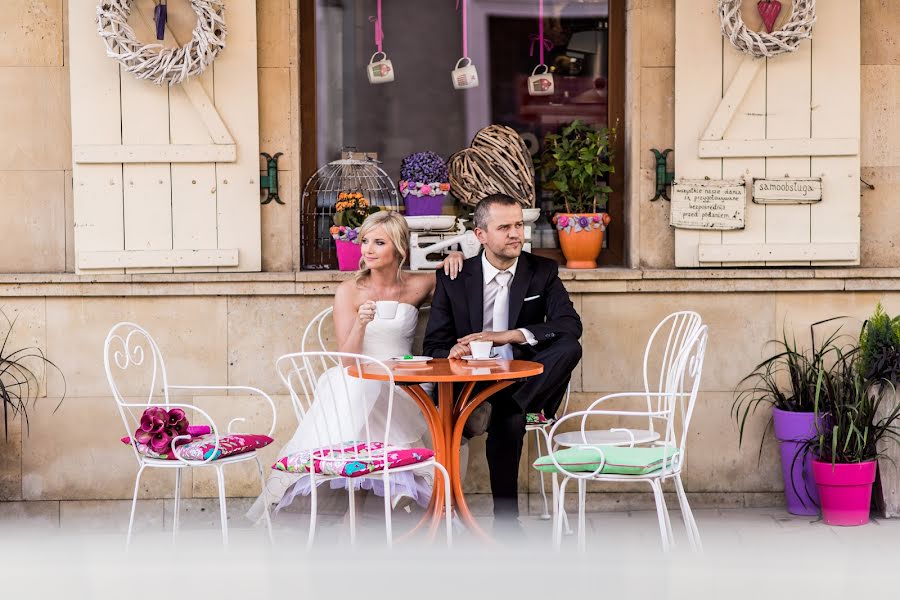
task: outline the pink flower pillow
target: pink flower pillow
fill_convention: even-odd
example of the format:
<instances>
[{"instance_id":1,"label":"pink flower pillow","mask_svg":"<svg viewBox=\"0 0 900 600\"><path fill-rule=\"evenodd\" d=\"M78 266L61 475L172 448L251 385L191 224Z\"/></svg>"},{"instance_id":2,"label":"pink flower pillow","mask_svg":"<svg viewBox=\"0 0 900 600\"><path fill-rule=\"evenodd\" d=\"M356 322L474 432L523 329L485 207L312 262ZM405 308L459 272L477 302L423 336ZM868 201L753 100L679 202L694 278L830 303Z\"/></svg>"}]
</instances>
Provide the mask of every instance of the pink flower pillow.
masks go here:
<instances>
[{"instance_id":1,"label":"pink flower pillow","mask_svg":"<svg viewBox=\"0 0 900 600\"><path fill-rule=\"evenodd\" d=\"M216 440L214 434L206 434L177 447L178 455L186 460L203 461L215 454L214 460L253 451L267 446L272 443L273 439L265 435L245 434L230 434L219 437L219 450L216 452ZM137 443L139 453L154 458L166 460L177 460L170 450L161 454L153 451L149 445ZM131 444L129 437L124 437L121 441L126 444Z\"/></svg>"},{"instance_id":2,"label":"pink flower pillow","mask_svg":"<svg viewBox=\"0 0 900 600\"><path fill-rule=\"evenodd\" d=\"M343 448L339 448L333 452L329 449L323 450L321 454L327 458L315 458L315 472L320 475L350 477L361 477L384 469L384 444L380 442L364 443L348 443ZM396 468L424 462L434 457L434 452L426 448L408 448L389 446L387 456L388 468ZM279 459L271 468L292 473L308 473L311 460L311 450L304 450ZM354 453L352 457L340 455L345 452Z\"/></svg>"}]
</instances>

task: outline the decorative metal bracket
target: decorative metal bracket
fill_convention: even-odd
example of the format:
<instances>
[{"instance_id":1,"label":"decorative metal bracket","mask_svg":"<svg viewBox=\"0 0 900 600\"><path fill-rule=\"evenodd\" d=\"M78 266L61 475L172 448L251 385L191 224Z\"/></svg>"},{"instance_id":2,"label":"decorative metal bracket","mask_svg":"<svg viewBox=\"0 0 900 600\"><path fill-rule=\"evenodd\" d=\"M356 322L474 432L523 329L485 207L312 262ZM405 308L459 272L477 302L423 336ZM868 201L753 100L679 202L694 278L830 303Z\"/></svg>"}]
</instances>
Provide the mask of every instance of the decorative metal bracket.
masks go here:
<instances>
[{"instance_id":1,"label":"decorative metal bracket","mask_svg":"<svg viewBox=\"0 0 900 600\"><path fill-rule=\"evenodd\" d=\"M260 188L268 193L266 198L260 202L263 205L268 204L274 201L279 204L285 204L280 198L278 194L278 159L284 154L279 152L272 156L266 153L261 153L261 156L265 158L267 162L267 175L260 177Z\"/></svg>"},{"instance_id":2,"label":"decorative metal bracket","mask_svg":"<svg viewBox=\"0 0 900 600\"><path fill-rule=\"evenodd\" d=\"M666 149L661 152L657 149L651 149L655 156L656 162L656 194L650 201L655 201L661 198L670 201L671 199L668 192L667 187L673 183L675 176L674 171L667 171L667 158L672 149Z\"/></svg>"}]
</instances>

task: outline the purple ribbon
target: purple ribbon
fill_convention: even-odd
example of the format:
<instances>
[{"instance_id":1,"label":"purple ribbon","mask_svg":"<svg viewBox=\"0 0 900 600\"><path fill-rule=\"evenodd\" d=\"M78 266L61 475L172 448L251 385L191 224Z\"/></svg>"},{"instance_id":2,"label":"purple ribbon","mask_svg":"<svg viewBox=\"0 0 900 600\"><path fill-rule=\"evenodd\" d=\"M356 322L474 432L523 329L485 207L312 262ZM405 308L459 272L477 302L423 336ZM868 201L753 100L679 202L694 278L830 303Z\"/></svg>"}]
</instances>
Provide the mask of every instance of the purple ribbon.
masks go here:
<instances>
[{"instance_id":1,"label":"purple ribbon","mask_svg":"<svg viewBox=\"0 0 900 600\"><path fill-rule=\"evenodd\" d=\"M167 6L164 0L156 5L154 11L154 18L156 25L156 34L157 40L164 40L165 31L167 19Z\"/></svg>"}]
</instances>

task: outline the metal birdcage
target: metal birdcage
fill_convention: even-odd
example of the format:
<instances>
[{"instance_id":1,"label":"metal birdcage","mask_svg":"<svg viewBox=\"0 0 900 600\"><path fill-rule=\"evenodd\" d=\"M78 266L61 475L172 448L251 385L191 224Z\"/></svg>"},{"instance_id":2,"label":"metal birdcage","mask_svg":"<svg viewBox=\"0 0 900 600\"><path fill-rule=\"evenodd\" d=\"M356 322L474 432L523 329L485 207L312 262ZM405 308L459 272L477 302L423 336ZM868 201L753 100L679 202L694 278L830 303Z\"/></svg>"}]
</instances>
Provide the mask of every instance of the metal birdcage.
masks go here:
<instances>
[{"instance_id":1,"label":"metal birdcage","mask_svg":"<svg viewBox=\"0 0 900 600\"><path fill-rule=\"evenodd\" d=\"M384 209L399 210L400 206L398 188L384 170L379 167L379 162L370 158L360 159L348 158L330 162L312 175L305 185L302 197L301 222L301 255L304 268L336 268L337 262L335 244L328 229L334 224L335 205L340 192L361 192L370 203Z\"/></svg>"}]
</instances>

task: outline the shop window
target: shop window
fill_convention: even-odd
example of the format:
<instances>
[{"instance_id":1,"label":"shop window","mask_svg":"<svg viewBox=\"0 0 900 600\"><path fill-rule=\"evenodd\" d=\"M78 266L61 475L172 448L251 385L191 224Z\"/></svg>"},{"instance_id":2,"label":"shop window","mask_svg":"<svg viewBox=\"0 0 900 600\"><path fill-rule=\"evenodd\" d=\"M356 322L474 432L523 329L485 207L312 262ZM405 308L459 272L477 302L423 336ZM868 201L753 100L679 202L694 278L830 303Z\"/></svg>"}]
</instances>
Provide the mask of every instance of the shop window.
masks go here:
<instances>
[{"instance_id":1,"label":"shop window","mask_svg":"<svg viewBox=\"0 0 900 600\"><path fill-rule=\"evenodd\" d=\"M511 126L524 138L534 158L540 154L543 136L576 119L598 126L618 126L618 149L622 149L624 90L624 0L575 2L545 0L545 61L554 73L555 90L552 96L530 96L525 82L538 62L538 1L469 0L468 52L479 72L480 86L467 90L453 90L449 74L462 54L461 17L453 1L428 1L427 8L419 0L392 0L383 4L384 49L393 64L396 79L389 84L370 85L364 69L375 50L372 16L375 12L376 1L318 0L301 5L301 58L302 168L304 181L319 167L340 157L343 148L374 154L390 177L398 181L401 159L412 152L432 150L446 157L467 146L478 129L493 123ZM302 256L304 268L334 268L334 243L328 234L329 211L308 199L302 209ZM601 254L601 264L623 265L625 228L622 206L622 152L618 152L618 168L608 209L617 225L608 229L607 247ZM559 257L553 230L547 221L553 204L541 197L539 180L538 205L545 209L532 237L534 252Z\"/></svg>"}]
</instances>

